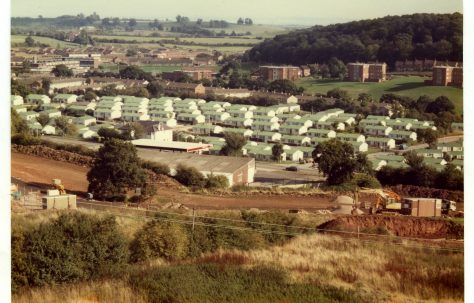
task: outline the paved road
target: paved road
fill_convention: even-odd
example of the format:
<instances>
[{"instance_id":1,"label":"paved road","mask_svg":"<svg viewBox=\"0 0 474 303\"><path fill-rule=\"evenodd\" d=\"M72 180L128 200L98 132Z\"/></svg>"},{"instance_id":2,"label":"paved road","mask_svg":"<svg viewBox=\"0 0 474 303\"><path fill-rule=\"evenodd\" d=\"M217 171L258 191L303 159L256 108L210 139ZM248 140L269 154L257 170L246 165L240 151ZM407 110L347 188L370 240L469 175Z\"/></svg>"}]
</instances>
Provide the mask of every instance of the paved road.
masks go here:
<instances>
[{"instance_id":1,"label":"paved road","mask_svg":"<svg viewBox=\"0 0 474 303\"><path fill-rule=\"evenodd\" d=\"M318 170L312 167L310 163L302 164L291 164L287 163L283 164L279 163L265 162L257 161L256 164L257 171L255 175L255 185L272 185L277 184L290 185L305 184L309 182L317 182L325 179L318 171ZM76 139L50 136L46 137L43 139L57 143L81 145L94 150L96 150L103 144L94 142L80 140ZM137 148L138 155L142 158L147 159L152 151L151 149ZM284 170L289 166L294 166L298 167L298 171L296 172Z\"/></svg>"}]
</instances>

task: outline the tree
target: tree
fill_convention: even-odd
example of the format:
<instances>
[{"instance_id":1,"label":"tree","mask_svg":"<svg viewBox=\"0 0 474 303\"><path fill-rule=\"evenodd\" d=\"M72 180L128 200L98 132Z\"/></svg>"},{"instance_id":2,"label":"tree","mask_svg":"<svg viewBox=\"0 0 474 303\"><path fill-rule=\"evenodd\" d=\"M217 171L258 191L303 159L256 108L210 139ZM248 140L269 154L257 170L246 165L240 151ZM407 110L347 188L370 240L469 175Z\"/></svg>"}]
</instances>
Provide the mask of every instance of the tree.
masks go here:
<instances>
[{"instance_id":1,"label":"tree","mask_svg":"<svg viewBox=\"0 0 474 303\"><path fill-rule=\"evenodd\" d=\"M129 57L135 56L137 55L137 51L134 49L128 49L126 53L126 56Z\"/></svg>"},{"instance_id":2,"label":"tree","mask_svg":"<svg viewBox=\"0 0 474 303\"><path fill-rule=\"evenodd\" d=\"M115 200L125 200L129 191L140 187L144 193L147 186L146 181L146 176L144 171L140 165L140 159L138 158L136 148L130 143L115 139L110 139L105 141L103 146L99 148L93 165L87 174L87 178L89 182L88 191L94 194L94 196L100 199Z\"/></svg>"},{"instance_id":3,"label":"tree","mask_svg":"<svg viewBox=\"0 0 474 303\"><path fill-rule=\"evenodd\" d=\"M437 142L438 136L438 132L433 130L429 128L425 129L420 129L416 131L418 141L426 143L431 146Z\"/></svg>"},{"instance_id":4,"label":"tree","mask_svg":"<svg viewBox=\"0 0 474 303\"><path fill-rule=\"evenodd\" d=\"M92 91L87 91L84 95L84 100L89 101L94 101L97 97L96 93Z\"/></svg>"},{"instance_id":5,"label":"tree","mask_svg":"<svg viewBox=\"0 0 474 303\"><path fill-rule=\"evenodd\" d=\"M350 100L350 97L348 92L339 88L335 88L330 90L326 93L327 97L334 98L342 100Z\"/></svg>"},{"instance_id":6,"label":"tree","mask_svg":"<svg viewBox=\"0 0 474 303\"><path fill-rule=\"evenodd\" d=\"M282 155L284 151L283 146L281 143L277 143L272 146L272 154L273 160L280 162L281 158L281 154Z\"/></svg>"},{"instance_id":7,"label":"tree","mask_svg":"<svg viewBox=\"0 0 474 303\"><path fill-rule=\"evenodd\" d=\"M426 107L426 112L438 114L442 112L447 112L454 113L455 106L451 100L445 96L439 96L431 103Z\"/></svg>"},{"instance_id":8,"label":"tree","mask_svg":"<svg viewBox=\"0 0 474 303\"><path fill-rule=\"evenodd\" d=\"M182 184L186 186L199 188L203 188L206 184L206 180L203 174L195 168L179 164L176 168L176 170L175 179Z\"/></svg>"},{"instance_id":9,"label":"tree","mask_svg":"<svg viewBox=\"0 0 474 303\"><path fill-rule=\"evenodd\" d=\"M374 101L371 95L367 93L360 93L358 96L357 100L361 102L367 102L365 103L372 102Z\"/></svg>"},{"instance_id":10,"label":"tree","mask_svg":"<svg viewBox=\"0 0 474 303\"><path fill-rule=\"evenodd\" d=\"M163 87L162 86L159 82L155 81L154 81L147 83L146 89L148 90L150 97L159 97L164 91Z\"/></svg>"},{"instance_id":11,"label":"tree","mask_svg":"<svg viewBox=\"0 0 474 303\"><path fill-rule=\"evenodd\" d=\"M437 188L443 188L451 190L455 190L464 191L464 182L463 173L459 170L452 164L448 162L444 168L438 175L436 180L436 184Z\"/></svg>"},{"instance_id":12,"label":"tree","mask_svg":"<svg viewBox=\"0 0 474 303\"><path fill-rule=\"evenodd\" d=\"M318 144L312 154L314 161L318 164L318 168L327 178L327 183L331 185L336 185L351 180L351 179L356 168L356 162L354 158L354 152L353 147L349 144L336 139L331 139L331 140Z\"/></svg>"},{"instance_id":13,"label":"tree","mask_svg":"<svg viewBox=\"0 0 474 303\"><path fill-rule=\"evenodd\" d=\"M69 124L68 118L64 116L61 116L56 118L55 119L54 121L56 126L60 131L60 134L63 135L67 135L72 136L76 134L77 132L77 128L74 124L70 123Z\"/></svg>"},{"instance_id":14,"label":"tree","mask_svg":"<svg viewBox=\"0 0 474 303\"><path fill-rule=\"evenodd\" d=\"M232 133L224 133L225 143L220 152L222 155L231 156L241 156L242 154L242 147L246 144L247 140L246 139L243 135Z\"/></svg>"},{"instance_id":15,"label":"tree","mask_svg":"<svg viewBox=\"0 0 474 303\"><path fill-rule=\"evenodd\" d=\"M25 39L25 44L29 47L33 47L35 45L35 41L31 36L27 36Z\"/></svg>"},{"instance_id":16,"label":"tree","mask_svg":"<svg viewBox=\"0 0 474 303\"><path fill-rule=\"evenodd\" d=\"M243 21L242 17L239 17L238 21L237 19L237 24L240 25L244 24L244 19Z\"/></svg>"},{"instance_id":17,"label":"tree","mask_svg":"<svg viewBox=\"0 0 474 303\"><path fill-rule=\"evenodd\" d=\"M50 118L48 114L46 113L39 113L41 114L37 117L36 118L37 122L41 124L42 127L46 126L50 121Z\"/></svg>"},{"instance_id":18,"label":"tree","mask_svg":"<svg viewBox=\"0 0 474 303\"><path fill-rule=\"evenodd\" d=\"M73 71L65 65L63 64L58 64L60 65L56 65L52 70L52 73L57 77L70 77L74 75Z\"/></svg>"},{"instance_id":19,"label":"tree","mask_svg":"<svg viewBox=\"0 0 474 303\"><path fill-rule=\"evenodd\" d=\"M42 82L42 87L45 93L48 94L50 90L51 80L46 78L43 78L41 84Z\"/></svg>"},{"instance_id":20,"label":"tree","mask_svg":"<svg viewBox=\"0 0 474 303\"><path fill-rule=\"evenodd\" d=\"M134 27L138 24L137 23L136 19L133 18L129 20L128 25L133 28Z\"/></svg>"},{"instance_id":21,"label":"tree","mask_svg":"<svg viewBox=\"0 0 474 303\"><path fill-rule=\"evenodd\" d=\"M345 63L335 57L331 57L328 61L327 65L328 65L330 76L333 78L339 78L340 80L344 79L347 73L347 69Z\"/></svg>"},{"instance_id":22,"label":"tree","mask_svg":"<svg viewBox=\"0 0 474 303\"><path fill-rule=\"evenodd\" d=\"M111 128L109 128L101 127L98 131L97 133L99 137L103 138L104 140L113 139L119 139L123 140L126 139L124 135L123 135L115 129Z\"/></svg>"},{"instance_id":23,"label":"tree","mask_svg":"<svg viewBox=\"0 0 474 303\"><path fill-rule=\"evenodd\" d=\"M366 153L358 153L356 157L356 166L355 171L361 173L372 175L373 173L372 165L368 158Z\"/></svg>"},{"instance_id":24,"label":"tree","mask_svg":"<svg viewBox=\"0 0 474 303\"><path fill-rule=\"evenodd\" d=\"M161 222L158 217L157 220L150 221L140 230L136 234L130 246L131 252L130 258L132 262L146 261L155 258L163 258L167 260L173 260L185 257L188 253L189 240L187 236L186 232L182 226L176 223L168 222Z\"/></svg>"},{"instance_id":25,"label":"tree","mask_svg":"<svg viewBox=\"0 0 474 303\"><path fill-rule=\"evenodd\" d=\"M28 134L29 132L29 128L26 120L19 115L12 107L11 109L11 134L12 136L18 134Z\"/></svg>"},{"instance_id":26,"label":"tree","mask_svg":"<svg viewBox=\"0 0 474 303\"><path fill-rule=\"evenodd\" d=\"M295 83L289 80L285 79L284 80L280 79L281 80L276 80L270 83L268 87L268 90L283 93L287 93L295 95L298 94L302 93L304 89L295 85Z\"/></svg>"}]
</instances>

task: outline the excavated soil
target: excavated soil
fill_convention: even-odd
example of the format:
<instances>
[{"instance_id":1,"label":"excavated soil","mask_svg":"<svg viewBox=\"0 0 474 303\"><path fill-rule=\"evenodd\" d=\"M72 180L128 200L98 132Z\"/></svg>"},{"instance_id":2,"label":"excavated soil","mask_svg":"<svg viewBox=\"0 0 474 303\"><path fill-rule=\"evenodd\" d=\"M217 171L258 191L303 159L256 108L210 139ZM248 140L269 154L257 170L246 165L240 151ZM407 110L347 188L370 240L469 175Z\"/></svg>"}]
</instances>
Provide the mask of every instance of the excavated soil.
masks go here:
<instances>
[{"instance_id":1,"label":"excavated soil","mask_svg":"<svg viewBox=\"0 0 474 303\"><path fill-rule=\"evenodd\" d=\"M401 216L395 216L369 215L367 216L347 216L336 218L317 227L321 229L334 230L357 231L358 227L360 231L367 231L386 230L391 234L396 236L433 239L463 239L463 226L455 223L451 221L439 218L428 218Z\"/></svg>"}]
</instances>

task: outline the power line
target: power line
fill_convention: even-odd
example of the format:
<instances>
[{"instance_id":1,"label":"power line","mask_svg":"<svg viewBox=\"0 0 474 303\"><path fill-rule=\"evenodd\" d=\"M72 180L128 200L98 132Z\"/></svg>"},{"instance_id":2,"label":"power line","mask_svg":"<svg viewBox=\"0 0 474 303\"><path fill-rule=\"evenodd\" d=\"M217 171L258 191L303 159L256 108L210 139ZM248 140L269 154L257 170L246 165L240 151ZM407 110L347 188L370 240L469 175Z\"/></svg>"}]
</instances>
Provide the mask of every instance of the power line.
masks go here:
<instances>
[{"instance_id":1,"label":"power line","mask_svg":"<svg viewBox=\"0 0 474 303\"><path fill-rule=\"evenodd\" d=\"M369 244L386 244L401 247L419 248L421 249L425 248L437 250L456 252L464 252L463 248L455 248L443 247L428 245L419 245L404 243L396 243L392 241L381 241L349 237L351 238L343 238L343 241L352 242L361 242ZM256 232L266 234L274 234L290 236L299 236L308 235L308 233L302 233L282 231L259 229L255 228L234 226L201 222L195 221L194 225L214 228L220 228L234 230ZM130 218L136 220L140 218L155 221L161 221L187 225L193 225L193 222L191 221L153 216L149 216L145 214L142 216L137 216L113 213L112 214L122 217ZM397 240L397 238L384 238L390 240ZM94 209L97 210L111 213L106 210ZM368 234L371 235L380 236L376 234Z\"/></svg>"}]
</instances>

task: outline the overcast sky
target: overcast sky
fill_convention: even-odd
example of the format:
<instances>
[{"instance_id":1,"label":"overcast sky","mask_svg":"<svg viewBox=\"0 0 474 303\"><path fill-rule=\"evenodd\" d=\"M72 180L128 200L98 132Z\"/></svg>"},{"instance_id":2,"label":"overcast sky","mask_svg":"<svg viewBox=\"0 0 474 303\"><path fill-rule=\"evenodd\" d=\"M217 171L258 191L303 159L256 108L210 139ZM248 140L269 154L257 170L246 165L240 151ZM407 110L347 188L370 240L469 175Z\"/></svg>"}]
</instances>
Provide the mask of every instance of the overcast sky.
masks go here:
<instances>
[{"instance_id":1,"label":"overcast sky","mask_svg":"<svg viewBox=\"0 0 474 303\"><path fill-rule=\"evenodd\" d=\"M395 15L418 13L443 13L462 12L462 0L318 0L172 0L81 0L77 1L65 0L11 0L12 16L28 16L35 17L39 15L46 17L53 17L66 14L75 15L81 12L87 15L96 12L102 17L128 17L154 19L173 19L178 14L194 19L198 18L209 19L222 19L234 22L240 17L249 17L259 24L293 24L310 25L319 24L324 25L333 23Z\"/></svg>"}]
</instances>

